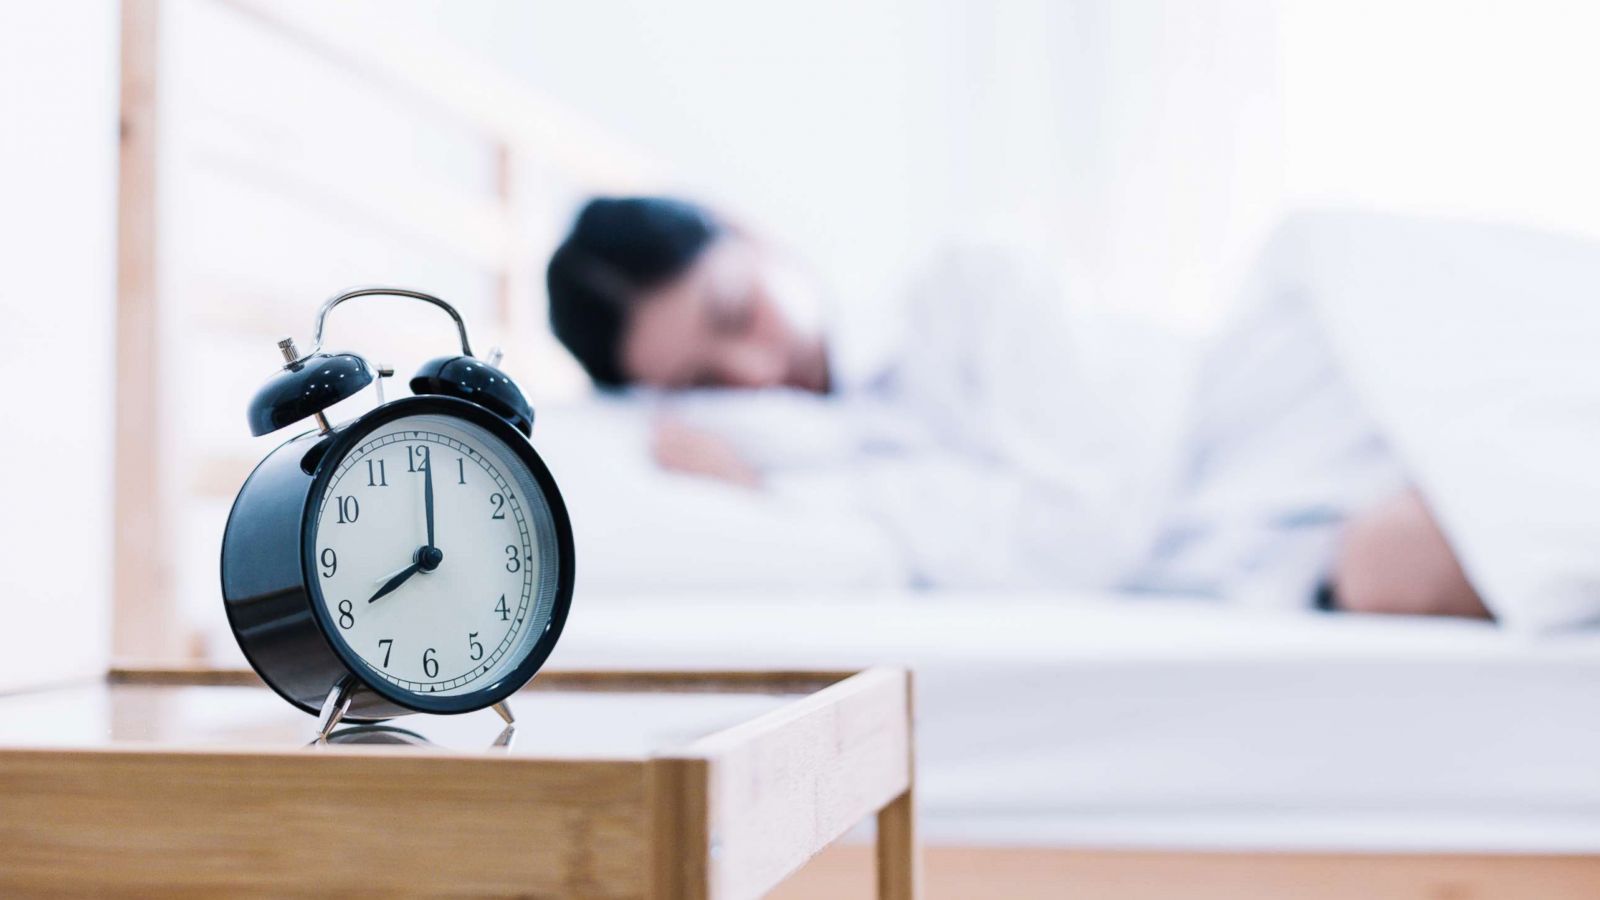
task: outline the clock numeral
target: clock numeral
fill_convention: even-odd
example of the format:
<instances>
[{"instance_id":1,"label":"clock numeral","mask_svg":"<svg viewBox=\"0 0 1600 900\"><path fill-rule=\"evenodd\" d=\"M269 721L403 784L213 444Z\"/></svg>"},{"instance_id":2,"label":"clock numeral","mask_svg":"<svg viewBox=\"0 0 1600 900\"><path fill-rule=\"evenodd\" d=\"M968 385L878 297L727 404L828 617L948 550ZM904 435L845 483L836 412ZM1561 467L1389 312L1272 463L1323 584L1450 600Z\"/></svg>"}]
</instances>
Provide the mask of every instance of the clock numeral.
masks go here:
<instances>
[{"instance_id":1,"label":"clock numeral","mask_svg":"<svg viewBox=\"0 0 1600 900\"><path fill-rule=\"evenodd\" d=\"M368 459L366 462L369 478L369 487L389 486L386 478L385 461Z\"/></svg>"},{"instance_id":2,"label":"clock numeral","mask_svg":"<svg viewBox=\"0 0 1600 900\"><path fill-rule=\"evenodd\" d=\"M521 568L521 560L518 554L518 547L509 544L506 548L507 555L506 570L513 573L518 572Z\"/></svg>"},{"instance_id":3,"label":"clock numeral","mask_svg":"<svg viewBox=\"0 0 1600 900\"><path fill-rule=\"evenodd\" d=\"M331 578L337 570L337 553L330 547L322 550L320 556L320 560L324 570L322 576Z\"/></svg>"},{"instance_id":4,"label":"clock numeral","mask_svg":"<svg viewBox=\"0 0 1600 900\"><path fill-rule=\"evenodd\" d=\"M357 498L352 495L336 497L338 517L337 524L346 524L355 522L358 518L360 510Z\"/></svg>"},{"instance_id":5,"label":"clock numeral","mask_svg":"<svg viewBox=\"0 0 1600 900\"><path fill-rule=\"evenodd\" d=\"M432 655L436 652L434 648L428 648L423 655L423 668L427 677L432 678L438 675L439 667L438 660Z\"/></svg>"},{"instance_id":6,"label":"clock numeral","mask_svg":"<svg viewBox=\"0 0 1600 900\"><path fill-rule=\"evenodd\" d=\"M509 621L509 608L506 599L506 595L502 594L497 605L493 610L500 614L502 621Z\"/></svg>"},{"instance_id":7,"label":"clock numeral","mask_svg":"<svg viewBox=\"0 0 1600 900\"><path fill-rule=\"evenodd\" d=\"M492 519L501 520L505 518L504 510L505 502L504 496L500 493L496 492L490 496L490 502L495 505L495 510L491 517Z\"/></svg>"},{"instance_id":8,"label":"clock numeral","mask_svg":"<svg viewBox=\"0 0 1600 900\"><path fill-rule=\"evenodd\" d=\"M408 472L414 473L428 470L431 465L429 447L425 445L408 446Z\"/></svg>"},{"instance_id":9,"label":"clock numeral","mask_svg":"<svg viewBox=\"0 0 1600 900\"><path fill-rule=\"evenodd\" d=\"M484 648L481 642L476 640L478 633L474 632L468 634L469 645L472 649L471 659L475 661L482 659L484 654Z\"/></svg>"},{"instance_id":10,"label":"clock numeral","mask_svg":"<svg viewBox=\"0 0 1600 900\"><path fill-rule=\"evenodd\" d=\"M464 458L458 457L458 484L462 485L466 485L464 463Z\"/></svg>"},{"instance_id":11,"label":"clock numeral","mask_svg":"<svg viewBox=\"0 0 1600 900\"><path fill-rule=\"evenodd\" d=\"M347 630L352 628L355 623L352 604L350 600L346 599L340 601L338 605L339 615L339 628Z\"/></svg>"},{"instance_id":12,"label":"clock numeral","mask_svg":"<svg viewBox=\"0 0 1600 900\"><path fill-rule=\"evenodd\" d=\"M378 641L379 646L384 650L384 655L382 665L385 669L388 667L392 651L393 639L382 639Z\"/></svg>"}]
</instances>

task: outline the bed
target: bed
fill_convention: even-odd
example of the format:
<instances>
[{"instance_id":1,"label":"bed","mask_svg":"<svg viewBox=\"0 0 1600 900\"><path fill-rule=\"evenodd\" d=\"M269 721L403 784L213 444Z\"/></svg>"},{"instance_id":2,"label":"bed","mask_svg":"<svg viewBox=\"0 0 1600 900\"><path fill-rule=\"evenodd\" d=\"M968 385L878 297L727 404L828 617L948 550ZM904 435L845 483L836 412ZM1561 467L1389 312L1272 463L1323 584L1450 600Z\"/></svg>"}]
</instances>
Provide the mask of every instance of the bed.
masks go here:
<instances>
[{"instance_id":1,"label":"bed","mask_svg":"<svg viewBox=\"0 0 1600 900\"><path fill-rule=\"evenodd\" d=\"M1255 612L1190 601L1068 594L898 593L790 594L668 595L595 599L576 609L557 660L564 665L668 667L851 666L880 662L904 663L915 669L918 689L919 793L926 836L934 843L1192 849L1394 852L1600 853L1600 726L1584 714L1600 671L1600 634L1530 642L1474 622Z\"/></svg>"},{"instance_id":2,"label":"bed","mask_svg":"<svg viewBox=\"0 0 1600 900\"><path fill-rule=\"evenodd\" d=\"M1600 887L1600 728L1587 713L1600 672L1600 635L1529 641L1481 623L1258 612L1185 601L1068 594L1033 595L786 592L776 595L707 593L594 598L576 608L556 661L562 665L687 668L905 663L916 671L919 821L928 849L931 897L959 897L980 889L1018 897L1055 897L1070 884L1107 897L1273 897L1292 884L1295 896L1371 897L1504 896L1579 897ZM791 896L822 896L852 882L866 857L847 848L819 861Z\"/></svg>"}]
</instances>

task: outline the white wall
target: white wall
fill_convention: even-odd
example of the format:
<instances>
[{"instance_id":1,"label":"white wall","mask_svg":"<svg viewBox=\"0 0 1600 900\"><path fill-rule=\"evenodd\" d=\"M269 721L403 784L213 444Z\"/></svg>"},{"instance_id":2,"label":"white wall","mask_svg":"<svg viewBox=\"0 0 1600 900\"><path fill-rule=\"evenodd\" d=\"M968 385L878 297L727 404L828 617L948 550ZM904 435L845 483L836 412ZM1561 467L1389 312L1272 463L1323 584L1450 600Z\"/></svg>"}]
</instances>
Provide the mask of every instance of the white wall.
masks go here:
<instances>
[{"instance_id":1,"label":"white wall","mask_svg":"<svg viewBox=\"0 0 1600 900\"><path fill-rule=\"evenodd\" d=\"M1085 275L1082 302L1135 310L1181 324L1207 328L1222 310L1222 289L1278 210L1283 170L1276 6L1261 0L1017 0L1008 3L826 0L790 6L707 0L663 4L637 0L561 4L411 2L382 8L499 62L540 89L665 159L685 190L748 213L819 267L843 306L870 327L884 324L914 269L951 241L998 240L1027 246Z\"/></svg>"},{"instance_id":2,"label":"white wall","mask_svg":"<svg viewBox=\"0 0 1600 900\"><path fill-rule=\"evenodd\" d=\"M466 5L414 0L397 13L503 65L538 89L662 159L677 189L755 221L813 265L847 305L873 305L902 291L905 272L930 245L949 193L946 98L927 86L940 65L950 5L895 0L867 3L827 0L803 4L754 4L731 0L689 0L667 4L636 0L531 5L500 0Z\"/></svg>"},{"instance_id":3,"label":"white wall","mask_svg":"<svg viewBox=\"0 0 1600 900\"><path fill-rule=\"evenodd\" d=\"M0 319L5 337L0 367L5 407L0 453L0 640L0 685L56 680L103 669L108 659L110 607L114 231L117 107L117 8L109 3L32 4L0 3L0 206Z\"/></svg>"},{"instance_id":4,"label":"white wall","mask_svg":"<svg viewBox=\"0 0 1600 900\"><path fill-rule=\"evenodd\" d=\"M826 0L795 6L704 0L532 4L505 0L359 0L365 12L459 44L664 159L682 189L747 213L816 263L844 306L866 311L893 305L913 268L951 239L994 237L1033 245L1083 274L1084 302L1131 310L1203 331L1225 313L1230 288L1268 226L1288 204L1331 203L1498 217L1600 233L1600 180L1588 175L1600 152L1600 129L1586 113L1600 69L1589 38L1600 30L1600 8L1570 0L1528 2L1249 0L872 0Z\"/></svg>"},{"instance_id":5,"label":"white wall","mask_svg":"<svg viewBox=\"0 0 1600 900\"><path fill-rule=\"evenodd\" d=\"M1280 210L1284 174L1283 101L1279 77L1278 10L1262 0L1078 0L1067 3L1025 0L1013 3L975 6L976 27L963 30L976 58L964 80L977 91L967 118L966 194L960 203L968 221L1013 243L1032 243L1064 258L1076 271L1088 295L1071 300L1156 318L1175 327L1203 331L1215 325L1231 300L1231 287Z\"/></svg>"},{"instance_id":6,"label":"white wall","mask_svg":"<svg viewBox=\"0 0 1600 900\"><path fill-rule=\"evenodd\" d=\"M1600 236L1600 120L1594 115L1596 86L1600 81L1600 5L1570 0L1529 0L1519 3L1418 0L1400 3L1360 0L1335 3L1300 1L1289 4L1284 16L1284 74L1290 102L1287 133L1288 189L1296 201L1384 207L1419 212L1509 220Z\"/></svg>"}]
</instances>

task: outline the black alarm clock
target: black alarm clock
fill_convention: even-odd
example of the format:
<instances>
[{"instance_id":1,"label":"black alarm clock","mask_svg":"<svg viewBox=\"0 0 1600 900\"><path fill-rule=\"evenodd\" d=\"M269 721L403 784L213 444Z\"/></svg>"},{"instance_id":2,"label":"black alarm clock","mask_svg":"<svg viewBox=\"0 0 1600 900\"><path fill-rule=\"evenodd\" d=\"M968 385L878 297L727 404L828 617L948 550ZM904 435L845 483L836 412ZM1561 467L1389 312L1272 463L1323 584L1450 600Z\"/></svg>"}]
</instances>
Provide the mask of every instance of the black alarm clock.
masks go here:
<instances>
[{"instance_id":1,"label":"black alarm clock","mask_svg":"<svg viewBox=\"0 0 1600 900\"><path fill-rule=\"evenodd\" d=\"M534 413L516 384L492 363L473 357L464 321L452 306L437 297L411 290L373 287L349 291L326 300L316 316L313 349L301 356L290 339L279 342L286 364L256 394L248 408L249 428L257 437L311 418L317 426L286 441L262 460L241 488L227 522L221 552L221 583L227 616L244 655L268 686L296 707L319 716L318 733L324 740L341 719L369 722L415 712L455 714L493 707L511 724L506 698L533 678L559 639L568 612L574 579L573 542L568 516L554 479L530 442ZM383 402L383 376L359 354L321 352L327 313L345 301L374 294L421 300L447 311L458 330L462 354L431 360L410 381L413 396ZM324 410L376 383L378 405L352 421L330 426Z\"/></svg>"}]
</instances>

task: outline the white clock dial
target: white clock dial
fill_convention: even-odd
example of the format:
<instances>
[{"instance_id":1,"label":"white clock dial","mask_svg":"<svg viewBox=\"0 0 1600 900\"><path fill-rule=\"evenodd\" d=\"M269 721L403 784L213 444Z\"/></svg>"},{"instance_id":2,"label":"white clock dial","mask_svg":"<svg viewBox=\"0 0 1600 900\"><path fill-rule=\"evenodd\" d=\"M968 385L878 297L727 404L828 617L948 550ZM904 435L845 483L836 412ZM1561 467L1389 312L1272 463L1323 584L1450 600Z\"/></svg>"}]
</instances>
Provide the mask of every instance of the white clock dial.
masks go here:
<instances>
[{"instance_id":1,"label":"white clock dial","mask_svg":"<svg viewBox=\"0 0 1600 900\"><path fill-rule=\"evenodd\" d=\"M322 496L317 516L314 551L319 592L334 633L375 675L408 692L437 696L464 694L490 687L524 660L550 623L554 600L557 557L549 508L539 487L514 451L486 430L463 419L439 414L404 417L375 429L340 461Z\"/></svg>"}]
</instances>

